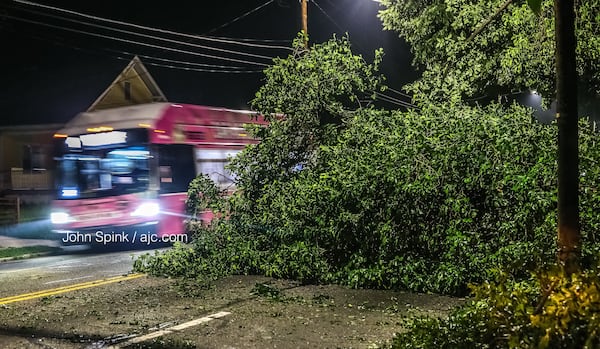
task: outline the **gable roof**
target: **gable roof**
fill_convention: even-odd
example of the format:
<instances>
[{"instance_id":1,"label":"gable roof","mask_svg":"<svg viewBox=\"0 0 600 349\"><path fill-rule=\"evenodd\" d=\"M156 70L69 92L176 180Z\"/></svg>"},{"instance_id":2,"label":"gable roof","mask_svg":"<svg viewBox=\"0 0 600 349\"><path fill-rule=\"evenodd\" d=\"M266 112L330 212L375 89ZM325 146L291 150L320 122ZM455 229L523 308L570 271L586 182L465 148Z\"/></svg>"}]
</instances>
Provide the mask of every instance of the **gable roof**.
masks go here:
<instances>
[{"instance_id":1,"label":"gable roof","mask_svg":"<svg viewBox=\"0 0 600 349\"><path fill-rule=\"evenodd\" d=\"M136 55L131 61L109 86L94 102L87 110L88 112L105 109L155 102L167 102L167 99L139 58Z\"/></svg>"}]
</instances>

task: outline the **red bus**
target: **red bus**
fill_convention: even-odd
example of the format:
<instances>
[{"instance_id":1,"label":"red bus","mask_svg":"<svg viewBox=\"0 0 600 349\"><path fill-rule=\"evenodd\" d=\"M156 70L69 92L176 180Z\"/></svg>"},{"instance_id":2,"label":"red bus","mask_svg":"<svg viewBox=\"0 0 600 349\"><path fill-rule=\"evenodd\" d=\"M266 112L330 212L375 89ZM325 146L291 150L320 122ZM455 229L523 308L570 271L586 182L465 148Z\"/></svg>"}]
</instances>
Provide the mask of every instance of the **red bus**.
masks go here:
<instances>
[{"instance_id":1,"label":"red bus","mask_svg":"<svg viewBox=\"0 0 600 349\"><path fill-rule=\"evenodd\" d=\"M52 205L51 220L54 233L58 234L64 244L106 244L114 242L143 243L185 241L185 203L188 185L197 174L208 174L223 190L234 185L234 175L228 172L224 165L247 145L257 142L246 133L244 126L249 123L265 124L264 119L252 112L186 104L152 103L131 106L80 113L55 134L56 146L56 182L57 196Z\"/></svg>"}]
</instances>

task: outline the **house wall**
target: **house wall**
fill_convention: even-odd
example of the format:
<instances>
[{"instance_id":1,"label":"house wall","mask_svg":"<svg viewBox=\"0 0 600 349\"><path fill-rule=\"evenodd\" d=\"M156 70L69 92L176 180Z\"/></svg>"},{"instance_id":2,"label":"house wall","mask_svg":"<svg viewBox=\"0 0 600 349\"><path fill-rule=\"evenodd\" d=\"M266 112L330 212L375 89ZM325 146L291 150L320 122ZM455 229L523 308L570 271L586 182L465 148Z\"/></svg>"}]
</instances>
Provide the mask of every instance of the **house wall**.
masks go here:
<instances>
[{"instance_id":1,"label":"house wall","mask_svg":"<svg viewBox=\"0 0 600 349\"><path fill-rule=\"evenodd\" d=\"M53 150L53 136L56 130L61 128L62 124L46 124L42 125L28 125L4 127L0 127L0 192L19 190L33 191L40 190L53 190L53 179L52 174L54 169ZM29 163L31 169L26 168Z\"/></svg>"}]
</instances>

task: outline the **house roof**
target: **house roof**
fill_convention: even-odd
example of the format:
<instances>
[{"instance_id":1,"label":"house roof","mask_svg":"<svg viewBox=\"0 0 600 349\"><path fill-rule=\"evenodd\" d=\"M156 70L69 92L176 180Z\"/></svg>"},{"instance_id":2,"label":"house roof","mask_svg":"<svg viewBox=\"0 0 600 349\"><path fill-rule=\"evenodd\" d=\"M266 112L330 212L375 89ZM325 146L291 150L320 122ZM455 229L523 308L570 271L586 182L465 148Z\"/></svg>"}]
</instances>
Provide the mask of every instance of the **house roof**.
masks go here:
<instances>
[{"instance_id":1,"label":"house roof","mask_svg":"<svg viewBox=\"0 0 600 349\"><path fill-rule=\"evenodd\" d=\"M87 110L89 112L104 109L155 102L167 102L167 99L157 84L139 58L136 55L131 61L108 87L92 104Z\"/></svg>"}]
</instances>

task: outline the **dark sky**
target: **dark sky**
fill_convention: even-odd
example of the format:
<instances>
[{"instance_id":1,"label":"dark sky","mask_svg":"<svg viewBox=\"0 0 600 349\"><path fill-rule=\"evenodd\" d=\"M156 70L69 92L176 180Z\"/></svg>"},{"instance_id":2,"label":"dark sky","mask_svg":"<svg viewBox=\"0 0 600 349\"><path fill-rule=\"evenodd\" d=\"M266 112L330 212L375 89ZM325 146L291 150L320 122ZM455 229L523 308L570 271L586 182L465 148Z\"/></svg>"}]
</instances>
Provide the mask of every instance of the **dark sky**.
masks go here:
<instances>
[{"instance_id":1,"label":"dark sky","mask_svg":"<svg viewBox=\"0 0 600 349\"><path fill-rule=\"evenodd\" d=\"M270 56L287 56L286 50L196 40L95 19L91 16L175 32L229 38L252 38L254 44L288 46L301 28L299 0L181 1L104 1L42 0L29 3L22 1L3 0L0 4L0 33L2 81L0 93L0 125L48 123L63 123L88 107L120 73L134 54L138 54L169 101L245 109L263 80L263 73L235 73L231 71L260 71L269 60L251 55ZM388 78L388 84L398 90L404 84L417 76L410 66L408 47L392 32L383 31L380 20L376 16L380 5L370 0L314 0L309 3L309 32L311 42L318 43L348 32L355 53L361 54L370 62L376 48L383 47L385 52L383 72ZM216 49L243 52L243 55L178 44L174 41L186 41ZM135 37L132 33L142 33L150 37ZM121 33L98 26L120 29ZM390 92L390 97L407 100ZM199 55L213 55L219 58L208 58ZM90 15L85 17L67 11ZM158 40L165 37L172 42Z\"/></svg>"}]
</instances>

